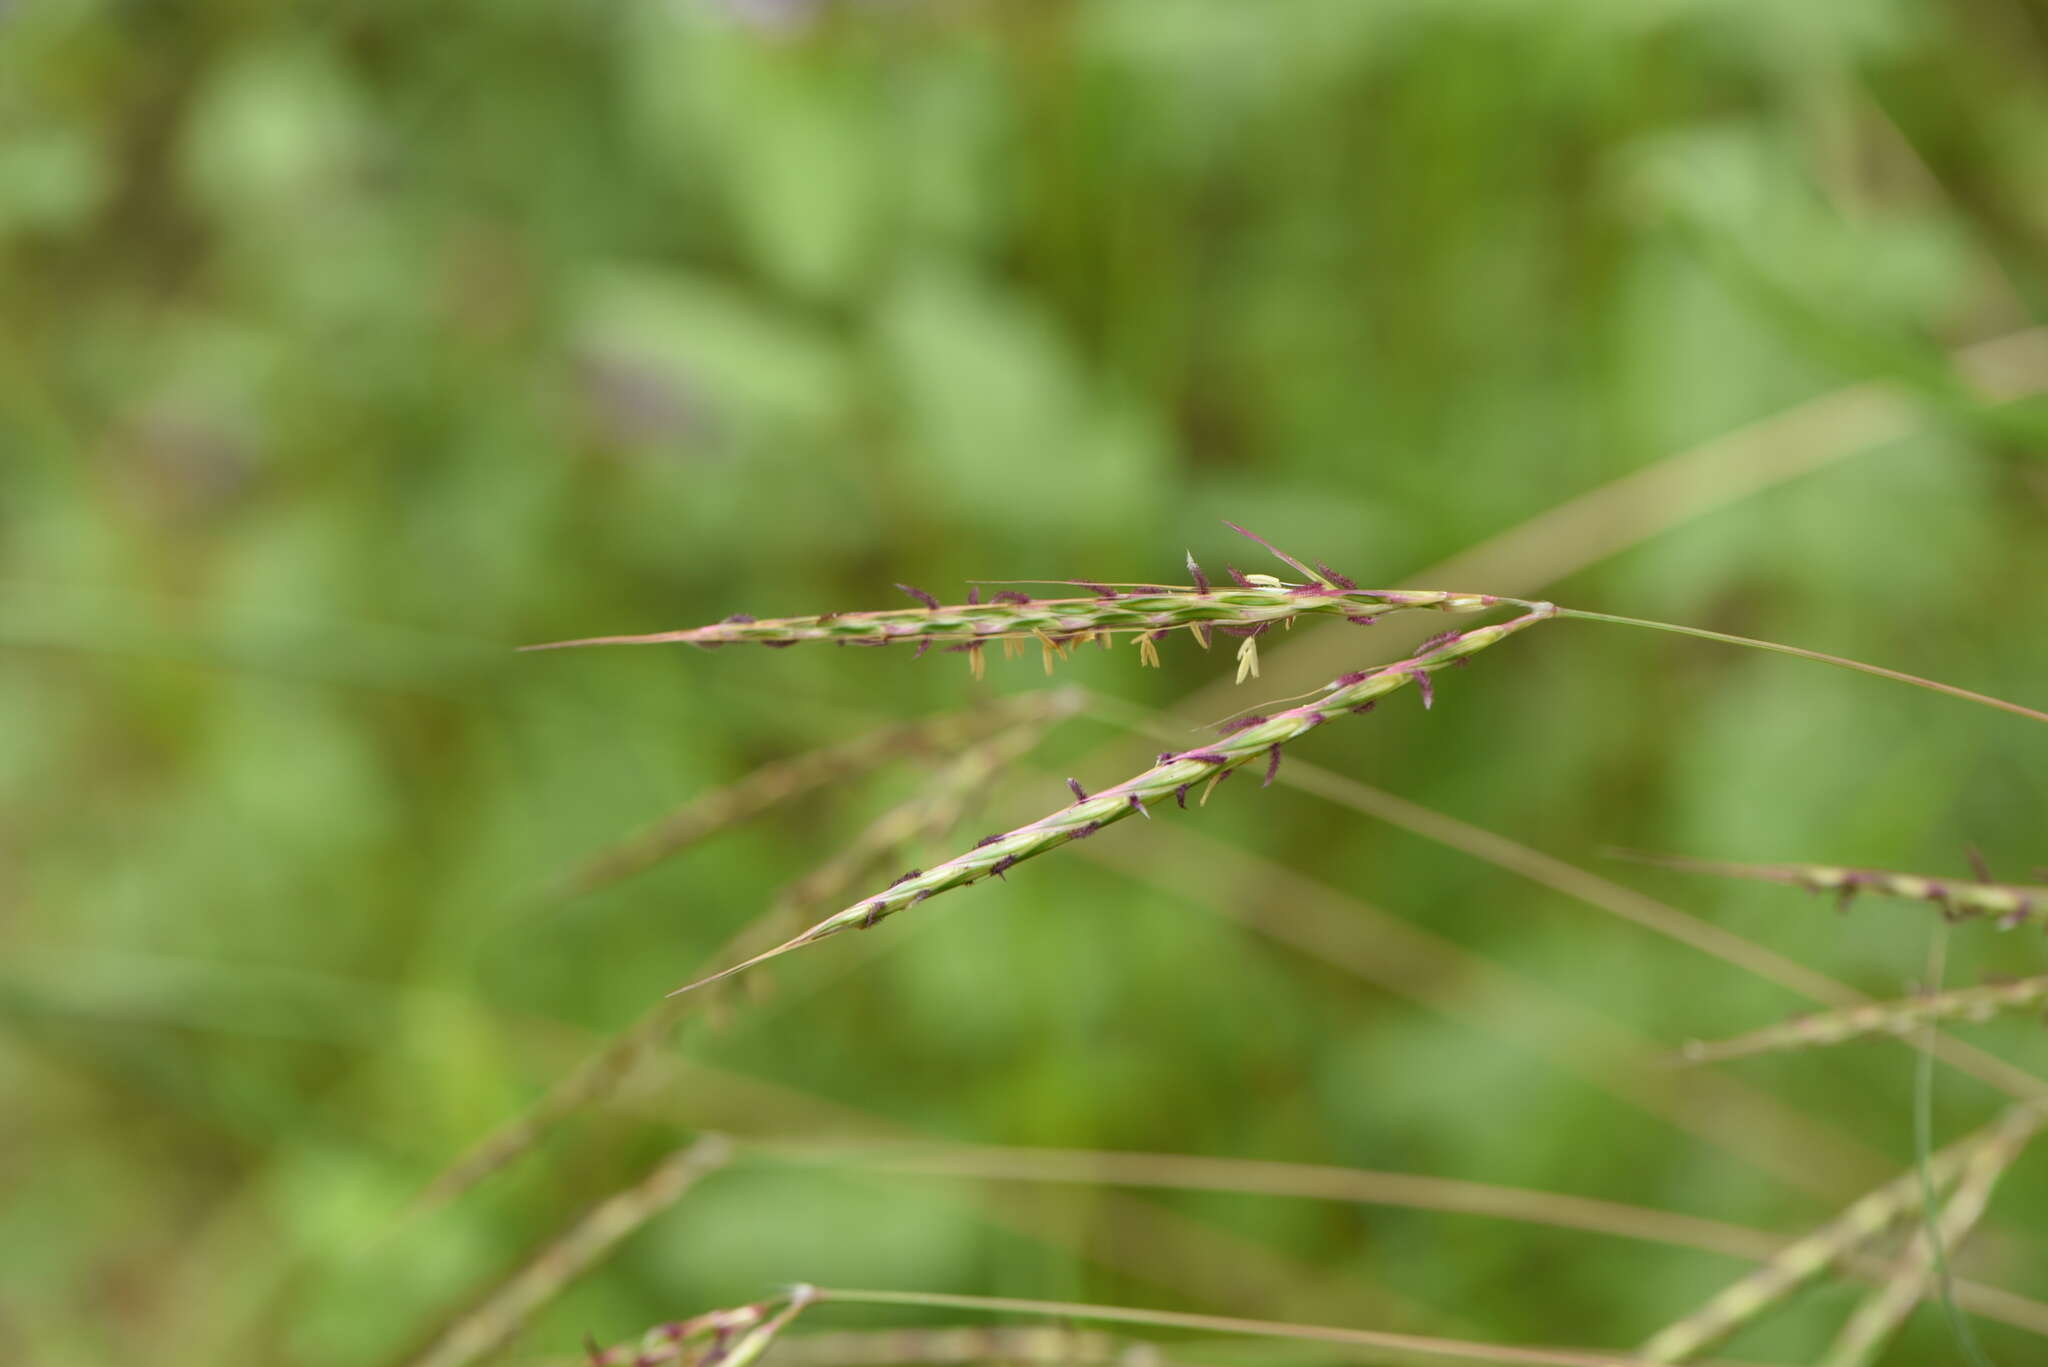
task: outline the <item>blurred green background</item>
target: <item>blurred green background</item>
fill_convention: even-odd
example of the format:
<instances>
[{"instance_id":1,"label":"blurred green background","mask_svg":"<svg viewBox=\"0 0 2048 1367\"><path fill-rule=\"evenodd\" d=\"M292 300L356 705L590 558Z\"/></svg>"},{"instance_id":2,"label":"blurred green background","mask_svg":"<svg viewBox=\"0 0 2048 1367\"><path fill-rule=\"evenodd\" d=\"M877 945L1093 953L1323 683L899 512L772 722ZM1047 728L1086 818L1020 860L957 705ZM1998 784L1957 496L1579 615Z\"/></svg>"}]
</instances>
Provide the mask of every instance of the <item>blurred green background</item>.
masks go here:
<instances>
[{"instance_id":1,"label":"blurred green background","mask_svg":"<svg viewBox=\"0 0 2048 1367\"><path fill-rule=\"evenodd\" d=\"M1363 0L499 0L488 4L14 1L0 13L0 1353L37 1364L396 1363L580 1212L700 1128L814 1141L883 1135L1328 1163L1520 1185L1796 1232L1911 1159L1911 1053L1885 1044L1672 1075L1622 1061L1779 1019L1796 997L1500 870L1302 792L1243 784L777 966L767 990L691 1020L634 1085L450 1208L400 1223L412 1195L931 773L928 755L824 787L641 876L560 905L537 895L596 849L765 762L1047 682L1034 657L989 665L883 650L510 652L517 642L901 602L897 579L957 598L968 576L1182 580L1181 553L1273 570L1223 517L1370 583L1398 583L1597 488L1819 398L1742 463L1703 461L1612 517L1547 522L1460 584L1789 640L2041 704L2048 690L2047 345L2027 331L2048 304L2048 11L2033 1ZM1607 627L1564 623L1520 636L1443 681L1433 712L1405 697L1293 747L1310 761L1632 883L1874 994L1922 977L1932 917L1873 904L1842 920L1791 892L1604 864L1603 845L1962 872L1972 843L2009 877L2048 860L2048 734L2017 719L1795 662ZM565 1353L797 1280L1117 1303L1623 1349L1742 1270L1731 1258L1473 1217L1258 1197L1033 1187L749 1161L705 1181L537 1318L513 1356ZM1229 652L1081 653L1064 678L1187 726L1388 658L1430 625L1269 637L1266 677L1226 697ZM1065 723L952 834L908 847L861 886L1067 801L1061 777L1114 783L1159 747L1095 716ZM2002 1186L1972 1274L2048 1297L2048 1159L2033 1155ZM1730 1345L1750 1360L1811 1362L1858 1294L1831 1284ZM1951 935L1948 980L2044 971L2042 945L1973 924ZM1937 1137L1983 1122L1996 1094L1944 1072ZM1888 1362L1949 1361L1940 1317L1924 1309ZM1971 1037L2038 1070L2040 1027L2016 1020ZM1340 935L1353 968L1284 942L1296 924ZM1998 1362L2039 1361L2040 1339L1984 1324ZM815 1327L962 1318L822 1309Z\"/></svg>"}]
</instances>

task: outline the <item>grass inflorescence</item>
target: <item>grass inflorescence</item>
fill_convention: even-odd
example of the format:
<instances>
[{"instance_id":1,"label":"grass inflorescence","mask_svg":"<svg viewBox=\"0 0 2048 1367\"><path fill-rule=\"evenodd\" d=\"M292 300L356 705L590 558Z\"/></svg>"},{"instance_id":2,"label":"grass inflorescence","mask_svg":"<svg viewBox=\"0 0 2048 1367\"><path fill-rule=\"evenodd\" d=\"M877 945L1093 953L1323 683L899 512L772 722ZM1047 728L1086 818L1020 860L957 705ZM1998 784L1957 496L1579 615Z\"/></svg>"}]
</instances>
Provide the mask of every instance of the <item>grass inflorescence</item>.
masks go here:
<instances>
[{"instance_id":1,"label":"grass inflorescence","mask_svg":"<svg viewBox=\"0 0 2048 1367\"><path fill-rule=\"evenodd\" d=\"M1822 1047L1875 1036L1905 1036L1925 1025L1945 1022L1980 1023L2004 1013L2034 1009L2048 1002L2048 974L1805 1015L1786 1022L1724 1040L1688 1042L1682 1054L1687 1063L1721 1062L1768 1052Z\"/></svg>"},{"instance_id":2,"label":"grass inflorescence","mask_svg":"<svg viewBox=\"0 0 2048 1367\"><path fill-rule=\"evenodd\" d=\"M1253 714L1232 719L1216 739L1182 752L1163 752L1149 770L1092 794L1070 779L1075 801L1035 821L988 837L972 848L928 870L912 870L887 887L847 907L782 944L679 990L700 987L845 930L870 928L882 920L942 892L1006 874L1019 863L1099 831L1170 798L1183 808L1192 789L1213 785L1248 764L1262 763L1268 784L1279 767L1283 746L1336 718L1372 710L1380 698L1414 684L1426 708L1434 702L1432 675L1554 615L1547 605L1536 605L1531 612L1504 622L1438 636L1411 658L1337 678L1311 701L1269 715Z\"/></svg>"},{"instance_id":3,"label":"grass inflorescence","mask_svg":"<svg viewBox=\"0 0 2048 1367\"><path fill-rule=\"evenodd\" d=\"M584 1075L604 1077L676 1020L677 997L847 930L865 929L944 892L1003 877L1021 864L1172 800L1181 809L1244 767L1262 773L1262 787L1280 776L1286 747L1336 718L1373 711L1380 699L1412 685L1428 710L1441 672L1537 624L1566 618L1645 628L1789 656L1880 677L2044 722L2048 713L1958 687L1804 648L1488 593L1364 588L1324 564L1311 565L1232 525L1281 559L1293 579L1229 569L1222 583L1187 556L1188 585L1058 581L1087 592L1039 598L1008 585L951 605L911 585L897 585L916 606L762 620L740 613L708 626L638 635L586 637L528 649L619 644L904 645L966 654L978 678L989 645L1011 653L1036 641L1048 672L1074 646L1135 638L1139 663L1159 665L1158 642L1181 629L1206 648L1218 634L1238 639L1236 681L1259 675L1259 638L1273 627L1321 617L1368 625L1404 609L1466 615L1513 607L1512 618L1439 632L1396 661L1344 673L1307 695L1253 707L1216 726L1213 739L1159 753L1151 767L1103 787L1067 777L1069 800L1037 819L989 835L930 867L912 868L779 943L689 983L488 1149L494 1164L525 1150L552 1121L599 1095ZM1975 1020L2048 1001L2048 976L1880 1003L1744 944L1619 887L1448 819L1347 790L1341 799L1597 904L1803 991L1833 1009L1728 1041L1690 1045L1686 1058L1701 1063L1875 1035L1911 1037L1927 1062L1937 1056L2002 1088L2018 1101L1988 1128L1935 1153L1923 1138L1920 1162L1808 1234L1761 1253L1751 1271L1623 1357L1563 1349L1531 1349L1110 1307L812 1288L658 1329L634 1345L591 1353L596 1364L669 1361L738 1363L761 1353L795 1314L817 1301L1044 1312L1125 1323L1287 1337L1425 1357L1521 1363L1673 1363L1691 1359L1835 1265L1877 1284L1837 1336L1827 1367L1860 1367L1883 1347L1911 1305L1932 1294L2021 1324L2041 1308L1993 1288L1950 1278L1942 1254L1978 1224L1993 1186L2048 1115L2048 1083L1933 1032L1938 1023ZM852 849L791 888L768 918L843 894L882 851L950 822L964 793L1017 759L1042 727L1075 709L1074 698L1017 706L1016 723L960 756L938 795L922 796L884 816ZM1647 859L1683 869L1784 882L1850 899L1866 892L1932 902L1951 919L1991 915L2007 926L2048 917L2048 887L1995 882L1980 867L1976 879L1953 880L1871 869ZM618 877L675 848L674 829L723 824L732 801L719 798L594 864L577 885ZM878 747L861 747L740 786L741 807L761 807L829 772L870 763ZM1880 1237L1924 1210L1927 1222L1905 1258L1889 1265L1875 1252ZM1170 1168L1181 1160L1156 1154L1141 1162ZM612 1205L652 1209L629 1192ZM510 1284L514 1292L542 1275L531 1270ZM1332 796L1327 775L1313 789Z\"/></svg>"},{"instance_id":4,"label":"grass inflorescence","mask_svg":"<svg viewBox=\"0 0 2048 1367\"><path fill-rule=\"evenodd\" d=\"M2001 929L2011 929L2032 920L2048 924L2048 885L1995 882L1987 878L1957 879L1888 870L1799 863L1751 864L1613 851L1619 857L1687 872L1780 883L1834 896L1840 909L1846 910L1860 894L1870 894L1931 903L1948 919L1992 918Z\"/></svg>"}]
</instances>

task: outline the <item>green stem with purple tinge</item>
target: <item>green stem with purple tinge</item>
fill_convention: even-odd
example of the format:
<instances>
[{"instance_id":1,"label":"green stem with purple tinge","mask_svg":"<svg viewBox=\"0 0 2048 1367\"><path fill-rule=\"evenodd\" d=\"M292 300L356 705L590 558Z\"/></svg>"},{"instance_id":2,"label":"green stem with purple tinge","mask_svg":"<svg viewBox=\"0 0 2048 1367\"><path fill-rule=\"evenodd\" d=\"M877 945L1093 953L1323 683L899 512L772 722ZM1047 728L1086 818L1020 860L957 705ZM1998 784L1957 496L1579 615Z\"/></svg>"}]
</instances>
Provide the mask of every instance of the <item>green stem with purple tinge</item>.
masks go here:
<instances>
[{"instance_id":1,"label":"green stem with purple tinge","mask_svg":"<svg viewBox=\"0 0 2048 1367\"><path fill-rule=\"evenodd\" d=\"M1694 637L1715 642L1786 655L1899 682L2011 713L2035 721L2048 723L2048 714L2019 704L1919 676L1813 650L1693 627L1570 608L1557 608L1556 613L1559 617L1623 625Z\"/></svg>"}]
</instances>

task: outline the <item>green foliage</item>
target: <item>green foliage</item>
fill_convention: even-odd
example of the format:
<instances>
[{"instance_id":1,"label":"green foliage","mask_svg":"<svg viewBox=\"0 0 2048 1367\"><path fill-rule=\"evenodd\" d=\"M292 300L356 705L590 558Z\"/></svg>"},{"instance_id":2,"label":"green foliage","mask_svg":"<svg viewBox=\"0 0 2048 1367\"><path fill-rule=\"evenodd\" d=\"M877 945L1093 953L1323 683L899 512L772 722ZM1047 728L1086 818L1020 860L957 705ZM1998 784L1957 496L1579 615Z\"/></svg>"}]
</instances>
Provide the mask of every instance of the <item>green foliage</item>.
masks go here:
<instances>
[{"instance_id":1,"label":"green foliage","mask_svg":"<svg viewBox=\"0 0 2048 1367\"><path fill-rule=\"evenodd\" d=\"M2027 4L1261 0L562 0L309 6L0 1L0 1143L0 1351L37 1363L389 1361L693 1129L1110 1147L1350 1165L1527 1185L1797 1232L1911 1163L1911 1056L1893 1044L1750 1061L1724 1075L1816 1125L1835 1158L1788 1143L1776 1172L1655 1113L1633 1073L1565 1068L1506 983L1605 1015L1656 1046L1744 1031L1800 1004L1715 962L1310 794L1235 780L1198 813L1169 811L774 968L772 989L689 1021L655 1068L460 1203L404 1223L406 1200L923 779L920 758L828 787L622 885L546 910L534 899L597 849L764 762L1043 682L1038 664L882 651L511 653L515 643L865 606L897 578L958 598L968 576L1179 580L1180 548L1248 563L1216 522L1229 516L1371 585L1392 585L1600 485L1816 397L1876 381L1890 424L1832 408L1785 461L1839 438L1844 458L1723 505L1707 476L1641 527L1575 527L1550 544L1569 581L1448 583L1789 641L2040 705L2048 672L2048 408L1983 401L1958 349L2025 329L2048 303L2039 149L2048 134L2048 43ZM1797 662L1561 621L1442 680L1442 696L1305 736L1294 753L1580 864L1603 845L1957 873L1971 843L2009 880L2047 859L2048 728ZM1727 1258L1428 1213L747 1172L715 1175L533 1324L520 1351L554 1352L862 1266L921 1290L1099 1301L1499 1339L1632 1345L1739 1272ZM1429 626L1325 624L1266 637L1266 677L1229 692L1230 651L1080 652L1063 673L1127 702L1194 724L1405 655ZM1629 872L1641 887L1882 999L1920 972L1925 918L1863 907L1846 923L1782 890ZM901 851L927 869L972 841L1144 770L1159 743L1075 723L951 836ZM1368 981L1251 927L1293 924L1280 865L1431 932L1445 948ZM2037 1156L2014 1167L1957 1272L2048 1297L2048 1184ZM1850 1300L1799 1301L1730 1352L1811 1358ZM2043 971L2038 939L1954 933L1948 982ZM1990 1089L1943 1075L1938 1143L1989 1117ZM1951 1341L1923 1312L1887 1360L1929 1362ZM1999 1022L1981 1040L2038 1071L2040 1033ZM1993 1361L2030 1361L2039 1341L1980 1321ZM2038 359L2004 394L2048 386Z\"/></svg>"}]
</instances>

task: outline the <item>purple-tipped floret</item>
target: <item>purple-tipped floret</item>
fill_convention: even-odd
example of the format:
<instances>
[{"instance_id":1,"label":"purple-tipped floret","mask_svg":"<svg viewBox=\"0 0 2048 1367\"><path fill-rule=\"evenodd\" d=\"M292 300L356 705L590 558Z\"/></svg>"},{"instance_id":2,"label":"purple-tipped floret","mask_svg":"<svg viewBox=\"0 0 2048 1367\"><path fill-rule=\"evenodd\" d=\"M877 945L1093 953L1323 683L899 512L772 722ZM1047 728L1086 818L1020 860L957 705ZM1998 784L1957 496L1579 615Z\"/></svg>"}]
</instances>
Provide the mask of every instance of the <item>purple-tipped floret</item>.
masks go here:
<instances>
[{"instance_id":1,"label":"purple-tipped floret","mask_svg":"<svg viewBox=\"0 0 2048 1367\"><path fill-rule=\"evenodd\" d=\"M1461 637L1463 633L1459 630L1451 629L1437 634L1425 640L1415 648L1414 655L1419 656L1426 654Z\"/></svg>"},{"instance_id":2,"label":"purple-tipped floret","mask_svg":"<svg viewBox=\"0 0 2048 1367\"><path fill-rule=\"evenodd\" d=\"M1030 605L1033 600L1026 594L1015 591L1002 591L993 595L990 601L996 604L1008 604L1021 606Z\"/></svg>"},{"instance_id":3,"label":"purple-tipped floret","mask_svg":"<svg viewBox=\"0 0 2048 1367\"><path fill-rule=\"evenodd\" d=\"M1263 724L1270 719L1264 714L1251 713L1240 717L1231 719L1218 724L1217 729L1220 736L1227 736Z\"/></svg>"},{"instance_id":4,"label":"purple-tipped floret","mask_svg":"<svg viewBox=\"0 0 2048 1367\"><path fill-rule=\"evenodd\" d=\"M1280 767L1282 758L1282 748L1280 744L1276 743L1270 747L1268 763L1265 775L1261 784L1262 788L1271 786L1276 777Z\"/></svg>"},{"instance_id":5,"label":"purple-tipped floret","mask_svg":"<svg viewBox=\"0 0 2048 1367\"><path fill-rule=\"evenodd\" d=\"M1186 566L1194 585L1197 594L1206 596L1210 591L1210 582L1190 550L1186 554Z\"/></svg>"},{"instance_id":6,"label":"purple-tipped floret","mask_svg":"<svg viewBox=\"0 0 2048 1367\"><path fill-rule=\"evenodd\" d=\"M733 624L754 624L758 619L751 615L743 613L733 613L722 620L726 623Z\"/></svg>"},{"instance_id":7,"label":"purple-tipped floret","mask_svg":"<svg viewBox=\"0 0 2048 1367\"><path fill-rule=\"evenodd\" d=\"M1076 802L1087 802L1088 794L1085 789L1077 779L1070 777L1066 781L1067 785L1074 794Z\"/></svg>"},{"instance_id":8,"label":"purple-tipped floret","mask_svg":"<svg viewBox=\"0 0 2048 1367\"><path fill-rule=\"evenodd\" d=\"M916 587L898 582L895 586L930 610L938 610L941 606L939 600L934 596Z\"/></svg>"},{"instance_id":9,"label":"purple-tipped floret","mask_svg":"<svg viewBox=\"0 0 2048 1367\"><path fill-rule=\"evenodd\" d=\"M1409 671L1414 680L1425 710L1433 708L1433 681L1429 671L1418 666Z\"/></svg>"},{"instance_id":10,"label":"purple-tipped floret","mask_svg":"<svg viewBox=\"0 0 2048 1367\"><path fill-rule=\"evenodd\" d=\"M1348 577L1332 569L1326 564L1318 562L1317 568L1323 578L1340 589L1354 591L1358 588L1358 584Z\"/></svg>"}]
</instances>

